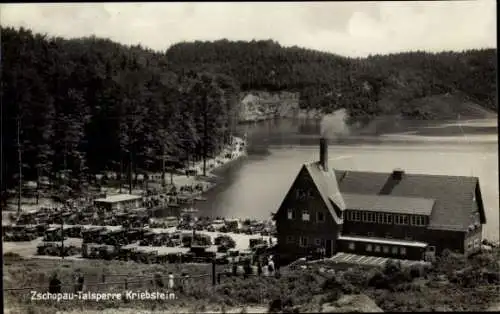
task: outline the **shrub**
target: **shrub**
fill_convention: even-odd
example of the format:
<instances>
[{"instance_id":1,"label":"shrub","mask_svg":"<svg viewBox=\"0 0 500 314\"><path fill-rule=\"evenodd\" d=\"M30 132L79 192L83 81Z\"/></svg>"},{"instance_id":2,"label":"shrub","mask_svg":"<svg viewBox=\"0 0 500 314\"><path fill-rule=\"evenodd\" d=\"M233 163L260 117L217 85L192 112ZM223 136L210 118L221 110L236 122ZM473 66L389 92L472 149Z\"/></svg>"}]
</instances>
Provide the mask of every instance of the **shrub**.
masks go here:
<instances>
[{"instance_id":1,"label":"shrub","mask_svg":"<svg viewBox=\"0 0 500 314\"><path fill-rule=\"evenodd\" d=\"M387 276L384 273L380 272L376 272L369 280L368 285L377 289L385 289L389 288L389 284Z\"/></svg>"},{"instance_id":2,"label":"shrub","mask_svg":"<svg viewBox=\"0 0 500 314\"><path fill-rule=\"evenodd\" d=\"M330 303L338 301L342 295L342 292L339 290L335 289L327 293L322 299L322 303Z\"/></svg>"},{"instance_id":3,"label":"shrub","mask_svg":"<svg viewBox=\"0 0 500 314\"><path fill-rule=\"evenodd\" d=\"M370 277L368 273L368 272L365 271L361 269L355 269L350 271L346 271L343 276L344 279L351 284L357 287L365 287Z\"/></svg>"},{"instance_id":4,"label":"shrub","mask_svg":"<svg viewBox=\"0 0 500 314\"><path fill-rule=\"evenodd\" d=\"M410 268L409 272L410 276L412 279L417 278L423 277L424 275L424 270L422 266L418 265L412 265Z\"/></svg>"},{"instance_id":5,"label":"shrub","mask_svg":"<svg viewBox=\"0 0 500 314\"><path fill-rule=\"evenodd\" d=\"M355 286L350 283L346 283L342 288L342 292L345 294L349 295L350 294L358 294L360 293L360 289L359 288Z\"/></svg>"},{"instance_id":6,"label":"shrub","mask_svg":"<svg viewBox=\"0 0 500 314\"><path fill-rule=\"evenodd\" d=\"M277 313L281 312L283 306L282 304L282 300L280 299L275 299L270 302L268 312L271 313Z\"/></svg>"},{"instance_id":7,"label":"shrub","mask_svg":"<svg viewBox=\"0 0 500 314\"><path fill-rule=\"evenodd\" d=\"M22 260L23 258L17 253L11 252L7 252L3 254L3 259L5 263L13 262Z\"/></svg>"},{"instance_id":8,"label":"shrub","mask_svg":"<svg viewBox=\"0 0 500 314\"><path fill-rule=\"evenodd\" d=\"M385 263L384 267L384 271L383 269L384 274L389 276L394 274L397 273L401 272L401 268L402 269L400 261L395 261L390 259Z\"/></svg>"}]
</instances>

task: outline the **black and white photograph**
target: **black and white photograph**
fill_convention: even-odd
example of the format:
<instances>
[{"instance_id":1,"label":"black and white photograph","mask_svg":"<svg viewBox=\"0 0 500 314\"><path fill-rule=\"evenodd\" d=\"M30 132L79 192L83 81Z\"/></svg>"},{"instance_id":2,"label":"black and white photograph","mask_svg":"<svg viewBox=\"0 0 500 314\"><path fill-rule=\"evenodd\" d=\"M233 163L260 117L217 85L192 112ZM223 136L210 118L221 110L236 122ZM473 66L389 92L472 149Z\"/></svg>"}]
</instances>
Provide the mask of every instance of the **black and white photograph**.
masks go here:
<instances>
[{"instance_id":1,"label":"black and white photograph","mask_svg":"<svg viewBox=\"0 0 500 314\"><path fill-rule=\"evenodd\" d=\"M2 217L3 312L36 314L237 313L444 312L500 311L500 256L497 64L497 2L493 0L464 1L184 2L0 3L0 95L1 133L0 202Z\"/></svg>"}]
</instances>

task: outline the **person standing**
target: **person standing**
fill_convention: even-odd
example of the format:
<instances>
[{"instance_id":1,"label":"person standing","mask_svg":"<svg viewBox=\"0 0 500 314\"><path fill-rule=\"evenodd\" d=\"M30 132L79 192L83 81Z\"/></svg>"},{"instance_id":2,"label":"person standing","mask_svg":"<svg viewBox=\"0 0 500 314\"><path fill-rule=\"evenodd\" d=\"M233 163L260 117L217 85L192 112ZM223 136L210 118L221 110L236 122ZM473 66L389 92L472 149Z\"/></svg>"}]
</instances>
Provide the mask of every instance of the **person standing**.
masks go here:
<instances>
[{"instance_id":1,"label":"person standing","mask_svg":"<svg viewBox=\"0 0 500 314\"><path fill-rule=\"evenodd\" d=\"M258 276L261 276L262 274L262 265L260 259L259 259L257 263L257 272Z\"/></svg>"},{"instance_id":2,"label":"person standing","mask_svg":"<svg viewBox=\"0 0 500 314\"><path fill-rule=\"evenodd\" d=\"M54 294L61 293L61 282L58 278L56 273L54 273L51 278L49 284L49 293Z\"/></svg>"},{"instance_id":3,"label":"person standing","mask_svg":"<svg viewBox=\"0 0 500 314\"><path fill-rule=\"evenodd\" d=\"M77 269L73 275L74 285L74 291L73 291L75 294L78 293L79 289L79 276L78 271Z\"/></svg>"},{"instance_id":4,"label":"person standing","mask_svg":"<svg viewBox=\"0 0 500 314\"><path fill-rule=\"evenodd\" d=\"M273 256L271 256L268 263L269 275L272 276L274 275L274 263L272 257Z\"/></svg>"},{"instance_id":5,"label":"person standing","mask_svg":"<svg viewBox=\"0 0 500 314\"><path fill-rule=\"evenodd\" d=\"M78 277L77 281L78 279L78 287L77 285L78 290L76 291L81 292L83 291L84 283L84 277L82 273L79 273Z\"/></svg>"},{"instance_id":6,"label":"person standing","mask_svg":"<svg viewBox=\"0 0 500 314\"><path fill-rule=\"evenodd\" d=\"M268 262L266 261L264 261L262 269L263 273L263 274L266 278L269 274L269 271Z\"/></svg>"},{"instance_id":7,"label":"person standing","mask_svg":"<svg viewBox=\"0 0 500 314\"><path fill-rule=\"evenodd\" d=\"M169 272L168 279L168 288L169 290L173 290L174 286L174 276L172 272Z\"/></svg>"}]
</instances>

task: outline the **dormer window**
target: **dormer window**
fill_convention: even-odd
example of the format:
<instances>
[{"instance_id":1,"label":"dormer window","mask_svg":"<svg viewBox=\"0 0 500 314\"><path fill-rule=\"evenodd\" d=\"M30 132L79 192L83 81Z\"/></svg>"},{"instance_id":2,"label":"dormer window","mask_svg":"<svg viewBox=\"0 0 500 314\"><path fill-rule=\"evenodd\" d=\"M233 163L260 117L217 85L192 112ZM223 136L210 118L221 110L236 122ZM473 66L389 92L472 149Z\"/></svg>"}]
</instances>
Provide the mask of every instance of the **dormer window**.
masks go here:
<instances>
[{"instance_id":1,"label":"dormer window","mask_svg":"<svg viewBox=\"0 0 500 314\"><path fill-rule=\"evenodd\" d=\"M310 216L309 211L305 210L304 210L302 212L302 220L305 221L310 221Z\"/></svg>"},{"instance_id":2,"label":"dormer window","mask_svg":"<svg viewBox=\"0 0 500 314\"><path fill-rule=\"evenodd\" d=\"M295 211L292 209L288 209L287 213L287 217L290 221L291 220L295 219Z\"/></svg>"}]
</instances>

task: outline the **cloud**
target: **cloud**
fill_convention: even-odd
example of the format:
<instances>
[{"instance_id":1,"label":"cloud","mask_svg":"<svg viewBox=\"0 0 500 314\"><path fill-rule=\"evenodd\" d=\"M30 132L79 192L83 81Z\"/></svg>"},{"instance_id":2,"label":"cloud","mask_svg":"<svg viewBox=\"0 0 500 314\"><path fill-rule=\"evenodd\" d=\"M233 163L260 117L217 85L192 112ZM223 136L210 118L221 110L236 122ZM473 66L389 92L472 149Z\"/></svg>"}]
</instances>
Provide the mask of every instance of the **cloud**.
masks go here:
<instances>
[{"instance_id":1,"label":"cloud","mask_svg":"<svg viewBox=\"0 0 500 314\"><path fill-rule=\"evenodd\" d=\"M409 2L334 2L306 2L206 3L97 3L45 4L1 4L0 21L3 26L25 27L35 31L68 38L94 35L108 38L126 44L141 44L156 50L165 50L171 45L180 41L228 39L233 40L273 39L287 46L296 45L351 56L365 56L369 54L396 52L419 49L428 51L459 50L475 48L496 48L496 2L492 0L475 1Z\"/></svg>"}]
</instances>

